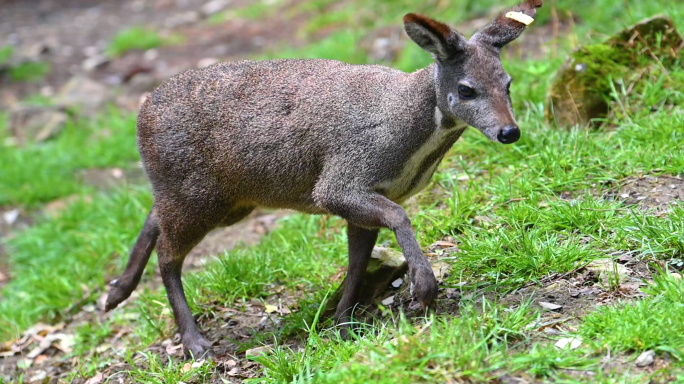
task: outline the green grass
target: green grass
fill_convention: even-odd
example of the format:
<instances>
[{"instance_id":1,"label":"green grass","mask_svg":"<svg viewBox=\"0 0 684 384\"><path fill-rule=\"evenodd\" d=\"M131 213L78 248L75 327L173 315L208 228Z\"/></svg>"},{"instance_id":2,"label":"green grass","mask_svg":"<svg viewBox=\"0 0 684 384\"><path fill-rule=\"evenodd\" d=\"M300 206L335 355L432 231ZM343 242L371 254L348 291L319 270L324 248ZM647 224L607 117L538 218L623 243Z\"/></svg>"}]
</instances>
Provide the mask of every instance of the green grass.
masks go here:
<instances>
[{"instance_id":1,"label":"green grass","mask_svg":"<svg viewBox=\"0 0 684 384\"><path fill-rule=\"evenodd\" d=\"M362 64L368 62L367 53L357 48L362 35L355 31L343 30L332 34L326 38L318 42L309 45L303 48L282 49L274 52L267 53L262 59L291 58L324 58L342 61L355 64Z\"/></svg>"},{"instance_id":2,"label":"green grass","mask_svg":"<svg viewBox=\"0 0 684 384\"><path fill-rule=\"evenodd\" d=\"M70 119L58 137L53 140L40 144L30 143L23 147L5 146L0 152L0 162L3 166L3 170L0 174L0 206L21 204L31 206L83 191L83 187L78 171L83 169L105 167L126 167L139 158L135 142L135 115L123 113L113 109L92 120L84 119L76 120ZM4 140L8 133L0 121L0 140Z\"/></svg>"},{"instance_id":3,"label":"green grass","mask_svg":"<svg viewBox=\"0 0 684 384\"><path fill-rule=\"evenodd\" d=\"M534 324L536 315L526 303L514 308L499 307L485 300L478 306L465 302L456 317L433 318L409 322L402 317L395 322L376 325L370 332L370 336L354 341L341 341L333 332L324 339L315 331L310 332L308 342L312 344L303 351L294 351L285 347L277 347L270 356L255 359L265 367L264 377L250 382L269 383L289 382L306 383L362 383L370 381L383 383L448 382L487 382L506 374L526 374L545 381L580 383L584 380L572 375L572 371L591 371L600 383L640 383L648 380L646 374L613 372L603 369L599 358L608 351L615 353L655 349L660 354L669 353L677 365L684 357L684 343L681 320L684 295L684 283L667 275L656 277L649 291L650 296L642 301L604 307L585 317L579 333L564 335L583 338L584 347L577 350L557 350L552 344L536 342L530 339L529 325Z\"/></svg>"},{"instance_id":4,"label":"green grass","mask_svg":"<svg viewBox=\"0 0 684 384\"><path fill-rule=\"evenodd\" d=\"M614 306L601 307L584 318L580 332L583 337L595 342L597 349L610 349L617 352L624 351L634 351L639 352L651 349L655 350L661 354L666 352L672 355L675 360L684 361L684 324L680 320L684 315L684 282L680 279L673 279L670 274L663 273L655 277L655 283L649 288L650 297L642 301L621 303Z\"/></svg>"},{"instance_id":5,"label":"green grass","mask_svg":"<svg viewBox=\"0 0 684 384\"><path fill-rule=\"evenodd\" d=\"M95 300L104 286L105 277L114 277L126 265L122 255L126 255L142 224L151 204L151 197L148 191L139 189L129 189L107 195L97 195L90 200L80 199L54 218L44 220L39 224L25 231L20 235L9 240L9 260L13 278L2 290L2 300L0 304L0 339L7 339L39 320L54 321L64 317L66 309L89 293L93 295L86 297L85 303Z\"/></svg>"},{"instance_id":6,"label":"green grass","mask_svg":"<svg viewBox=\"0 0 684 384\"><path fill-rule=\"evenodd\" d=\"M2 46L4 47L0 47L0 65L2 65L6 63L11 57L15 49L11 46Z\"/></svg>"},{"instance_id":7,"label":"green grass","mask_svg":"<svg viewBox=\"0 0 684 384\"><path fill-rule=\"evenodd\" d=\"M41 80L50 72L50 64L46 62L27 62L16 65L10 68L8 72L9 72L10 79L16 82L33 82Z\"/></svg>"},{"instance_id":8,"label":"green grass","mask_svg":"<svg viewBox=\"0 0 684 384\"><path fill-rule=\"evenodd\" d=\"M458 316L451 318L429 318L416 326L402 317L396 320L396 324L380 325L371 331L371 336L355 342L343 341L333 332L328 341L313 331L309 334L309 343L314 343L301 353L281 348L270 358L257 360L266 364L265 377L254 382L364 383L370 381L381 383L444 382L448 379L482 381L488 374L503 366L508 347L526 338L522 329L533 320L527 304L509 311L485 301L480 309L466 304Z\"/></svg>"},{"instance_id":9,"label":"green grass","mask_svg":"<svg viewBox=\"0 0 684 384\"><path fill-rule=\"evenodd\" d=\"M9 79L15 82L36 82L42 80L50 71L50 64L46 62L40 61L35 62L29 61L13 64L15 65L10 65L6 68ZM0 67L9 62L14 52L14 48L11 46L0 47Z\"/></svg>"},{"instance_id":10,"label":"green grass","mask_svg":"<svg viewBox=\"0 0 684 384\"><path fill-rule=\"evenodd\" d=\"M234 8L211 15L206 21L210 24L219 24L236 20L236 19L251 20L262 20L274 16L281 12L281 7L286 3L282 0L273 0L269 1L256 1L249 5L236 8Z\"/></svg>"},{"instance_id":11,"label":"green grass","mask_svg":"<svg viewBox=\"0 0 684 384\"><path fill-rule=\"evenodd\" d=\"M107 54L114 57L120 56L131 50L146 50L158 47L164 44L165 42L164 38L157 32L148 28L138 26L134 26L123 30L117 33L107 48Z\"/></svg>"},{"instance_id":12,"label":"green grass","mask_svg":"<svg viewBox=\"0 0 684 384\"><path fill-rule=\"evenodd\" d=\"M610 96L614 107L629 102L628 114L612 115L609 129L560 129L543 121L545 94L554 72L562 65L562 56L528 61L505 57L504 66L515 79L512 100L524 137L513 147L494 144L471 128L451 151L434 178L434 184L412 204L412 218L420 243L425 247L446 236L455 238L461 251L448 260L454 271L444 286L457 286L473 300L488 292L502 294L555 273L564 273L615 251L631 251L638 260L662 262L679 269L684 258L684 205L677 203L662 218L605 197L623 178L647 174L683 174L684 115L678 102L651 113L651 106L661 100L681 100L684 69L674 67L667 80L656 79L639 92L626 95L618 86ZM597 308L582 319L577 331L564 336L582 336L583 346L573 351L555 349L552 341L540 341L532 326L540 317L528 304L508 308L489 301L464 300L454 315L413 319L387 317L367 327L363 338L342 342L328 320L316 317L322 300L335 285L328 280L346 261L346 241L341 220L295 215L288 217L257 246L237 249L210 261L203 271L183 276L191 310L209 319L218 318L224 306L240 307L252 300L269 299L275 285L310 293L277 332L256 335L249 345L275 342L279 345L270 355L256 359L264 367L263 376L250 382L385 382L389 383L487 381L509 374L530 375L543 382L580 383L579 371L593 372L596 383L643 383L652 377L647 372L606 368L600 360L609 351L628 361L647 348L671 356L671 365L659 374L684 381L684 340L681 322L684 285L668 275L656 276L645 299ZM0 293L0 339L9 339L38 320L54 321L65 316L65 310L87 290L94 293L123 269L127 255L152 201L148 189L129 188L94 196L91 202L80 200L56 217L46 219L8 241L13 279ZM136 159L132 117L115 115L106 119L112 135L105 139L98 135L105 123L72 123L60 137L46 144L0 150L0 163L12 165L0 175L0 204L34 205L74 193L93 194L74 178L74 172L84 167L120 165ZM304 2L289 13L313 12L308 31L320 30L332 23L336 27L325 37L306 46L269 52L266 57L323 57L355 63L369 62L367 54L357 46L370 26L397 24L407 10L419 10L453 23L487 15L494 1L426 2L375 0L348 2L358 7L357 15L345 7L335 8L338 14L324 14L329 0ZM77 332L80 347L75 356L89 361L74 376L90 377L104 361L90 351L121 325L129 326L136 334L127 351L129 363L133 353L175 332L164 291L142 290L135 303L118 310L115 319L81 326ZM666 12L684 26L684 5L670 2L612 2L546 2L537 25L549 20L549 9L555 6L562 17L570 10L579 20L570 38L560 43L561 53L572 47L574 41L593 42L645 16ZM170 363L148 352L128 374L138 382L206 381L215 367L206 365L183 373L183 363ZM410 43L392 65L408 72L427 65L432 59ZM244 17L257 19L269 16L266 10L255 5ZM474 216L487 216L493 221L483 229L473 224ZM380 240L396 249L394 236L383 230ZM286 345L299 336L304 351ZM149 279L155 265L153 260L144 279ZM99 294L93 293L85 302L94 301Z\"/></svg>"}]
</instances>

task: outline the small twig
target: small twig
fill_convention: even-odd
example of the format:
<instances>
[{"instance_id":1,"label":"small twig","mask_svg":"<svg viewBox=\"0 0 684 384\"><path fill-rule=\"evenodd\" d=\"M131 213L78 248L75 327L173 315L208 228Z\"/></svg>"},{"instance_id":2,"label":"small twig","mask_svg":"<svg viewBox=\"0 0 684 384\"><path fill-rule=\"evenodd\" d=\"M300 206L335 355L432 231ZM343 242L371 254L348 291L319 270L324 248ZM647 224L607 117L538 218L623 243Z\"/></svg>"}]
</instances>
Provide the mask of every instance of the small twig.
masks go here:
<instances>
[{"instance_id":1,"label":"small twig","mask_svg":"<svg viewBox=\"0 0 684 384\"><path fill-rule=\"evenodd\" d=\"M528 198L514 198L498 205L504 205L508 204L512 202L516 202L521 201L528 200Z\"/></svg>"},{"instance_id":2,"label":"small twig","mask_svg":"<svg viewBox=\"0 0 684 384\"><path fill-rule=\"evenodd\" d=\"M653 59L655 59L662 69L667 77L671 80L670 74L661 61L654 53L649 46L647 42L641 35L642 34L638 34L637 38L644 44L650 55Z\"/></svg>"},{"instance_id":3,"label":"small twig","mask_svg":"<svg viewBox=\"0 0 684 384\"><path fill-rule=\"evenodd\" d=\"M569 96L573 106L575 112L577 116L577 120L576 121L577 125L579 125L581 121L581 115L576 103L569 89L566 89L568 96Z\"/></svg>"},{"instance_id":4,"label":"small twig","mask_svg":"<svg viewBox=\"0 0 684 384\"><path fill-rule=\"evenodd\" d=\"M85 304L92 296L101 291L99 287L91 292L88 292L82 296L79 300L75 302L64 311L65 316L66 315L71 315L73 311L79 308Z\"/></svg>"},{"instance_id":5,"label":"small twig","mask_svg":"<svg viewBox=\"0 0 684 384\"><path fill-rule=\"evenodd\" d=\"M643 68L638 74L636 78L631 82L626 91L626 95L630 95L633 90L634 87L638 81L640 81L644 74L646 73L647 69L648 68Z\"/></svg>"},{"instance_id":6,"label":"small twig","mask_svg":"<svg viewBox=\"0 0 684 384\"><path fill-rule=\"evenodd\" d=\"M555 280L562 279L573 274L586 267L589 263L586 263L568 272L561 274L555 273L544 278L543 278L537 282L531 282L523 286L522 288L526 288L538 284L536 283L542 284Z\"/></svg>"},{"instance_id":7,"label":"small twig","mask_svg":"<svg viewBox=\"0 0 684 384\"><path fill-rule=\"evenodd\" d=\"M629 209L621 208L603 209L582 208L581 208L580 208L581 210L592 211L602 212L607 211L622 211L627 210Z\"/></svg>"},{"instance_id":8,"label":"small twig","mask_svg":"<svg viewBox=\"0 0 684 384\"><path fill-rule=\"evenodd\" d=\"M557 57L557 50L559 31L559 20L558 13L556 7L552 7L551 11L553 31L553 44L551 45L552 53L552 57L555 58Z\"/></svg>"}]
</instances>

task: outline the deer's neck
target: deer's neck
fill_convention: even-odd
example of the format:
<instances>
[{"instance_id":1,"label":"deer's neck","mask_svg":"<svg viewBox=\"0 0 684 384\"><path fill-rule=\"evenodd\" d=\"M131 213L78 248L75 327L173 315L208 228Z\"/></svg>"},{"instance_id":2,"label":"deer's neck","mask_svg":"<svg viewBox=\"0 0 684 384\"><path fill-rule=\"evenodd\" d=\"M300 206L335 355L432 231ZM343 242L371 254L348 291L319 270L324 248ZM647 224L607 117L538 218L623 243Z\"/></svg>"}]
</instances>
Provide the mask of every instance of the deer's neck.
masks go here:
<instances>
[{"instance_id":1,"label":"deer's neck","mask_svg":"<svg viewBox=\"0 0 684 384\"><path fill-rule=\"evenodd\" d=\"M437 78L439 69L437 64L433 63L427 67L410 74L410 86L412 97L415 101L415 107L421 111L420 115L423 115L439 128L448 129L457 127L462 128L466 124L454 117L446 110L446 106L437 99Z\"/></svg>"},{"instance_id":2,"label":"deer's neck","mask_svg":"<svg viewBox=\"0 0 684 384\"><path fill-rule=\"evenodd\" d=\"M400 202L417 193L425 187L446 153L467 127L466 124L445 114L438 105L435 80L436 72L436 64L410 74L409 94L406 99L410 106L412 114L415 118L413 127L408 130L410 137L404 138L408 144L405 157L397 173L377 186L385 196L394 201Z\"/></svg>"}]
</instances>

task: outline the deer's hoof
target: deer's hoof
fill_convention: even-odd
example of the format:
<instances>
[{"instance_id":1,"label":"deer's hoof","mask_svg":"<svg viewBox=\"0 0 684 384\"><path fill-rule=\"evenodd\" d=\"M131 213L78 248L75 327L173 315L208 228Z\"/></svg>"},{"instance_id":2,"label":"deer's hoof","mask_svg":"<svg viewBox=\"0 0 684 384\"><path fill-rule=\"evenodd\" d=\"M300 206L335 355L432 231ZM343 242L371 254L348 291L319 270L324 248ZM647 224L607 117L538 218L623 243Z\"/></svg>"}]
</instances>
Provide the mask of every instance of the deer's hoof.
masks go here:
<instances>
[{"instance_id":1,"label":"deer's hoof","mask_svg":"<svg viewBox=\"0 0 684 384\"><path fill-rule=\"evenodd\" d=\"M183 338L183 347L186 358L192 358L197 360L214 357L214 354L212 348L212 344L199 335L195 337L189 337Z\"/></svg>"},{"instance_id":2,"label":"deer's hoof","mask_svg":"<svg viewBox=\"0 0 684 384\"><path fill-rule=\"evenodd\" d=\"M413 291L413 295L421 305L422 309L433 307L434 302L438 294L438 283L431 269L429 268L416 270L413 274L411 278Z\"/></svg>"}]
</instances>

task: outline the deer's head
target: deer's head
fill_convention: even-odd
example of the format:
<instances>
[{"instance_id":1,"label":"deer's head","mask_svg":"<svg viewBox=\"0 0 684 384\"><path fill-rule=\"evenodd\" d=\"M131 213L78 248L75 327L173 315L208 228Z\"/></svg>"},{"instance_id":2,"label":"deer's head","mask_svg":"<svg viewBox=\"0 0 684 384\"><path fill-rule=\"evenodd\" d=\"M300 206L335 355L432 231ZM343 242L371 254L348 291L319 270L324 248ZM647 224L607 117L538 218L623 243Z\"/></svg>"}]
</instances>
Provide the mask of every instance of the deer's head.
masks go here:
<instances>
[{"instance_id":1,"label":"deer's head","mask_svg":"<svg viewBox=\"0 0 684 384\"><path fill-rule=\"evenodd\" d=\"M519 37L528 24L532 22L536 15L536 8L542 7L542 0L528 0L522 4L498 16L490 23L467 40L464 36L445 24L421 15L409 14L404 17L404 26L409 37L422 48L432 54L437 64L435 78L438 106L446 115L459 119L476 128L491 140L507 144L516 142L520 137L520 131L513 114L509 92L512 79L505 71L500 60L501 49L507 44Z\"/></svg>"}]
</instances>

